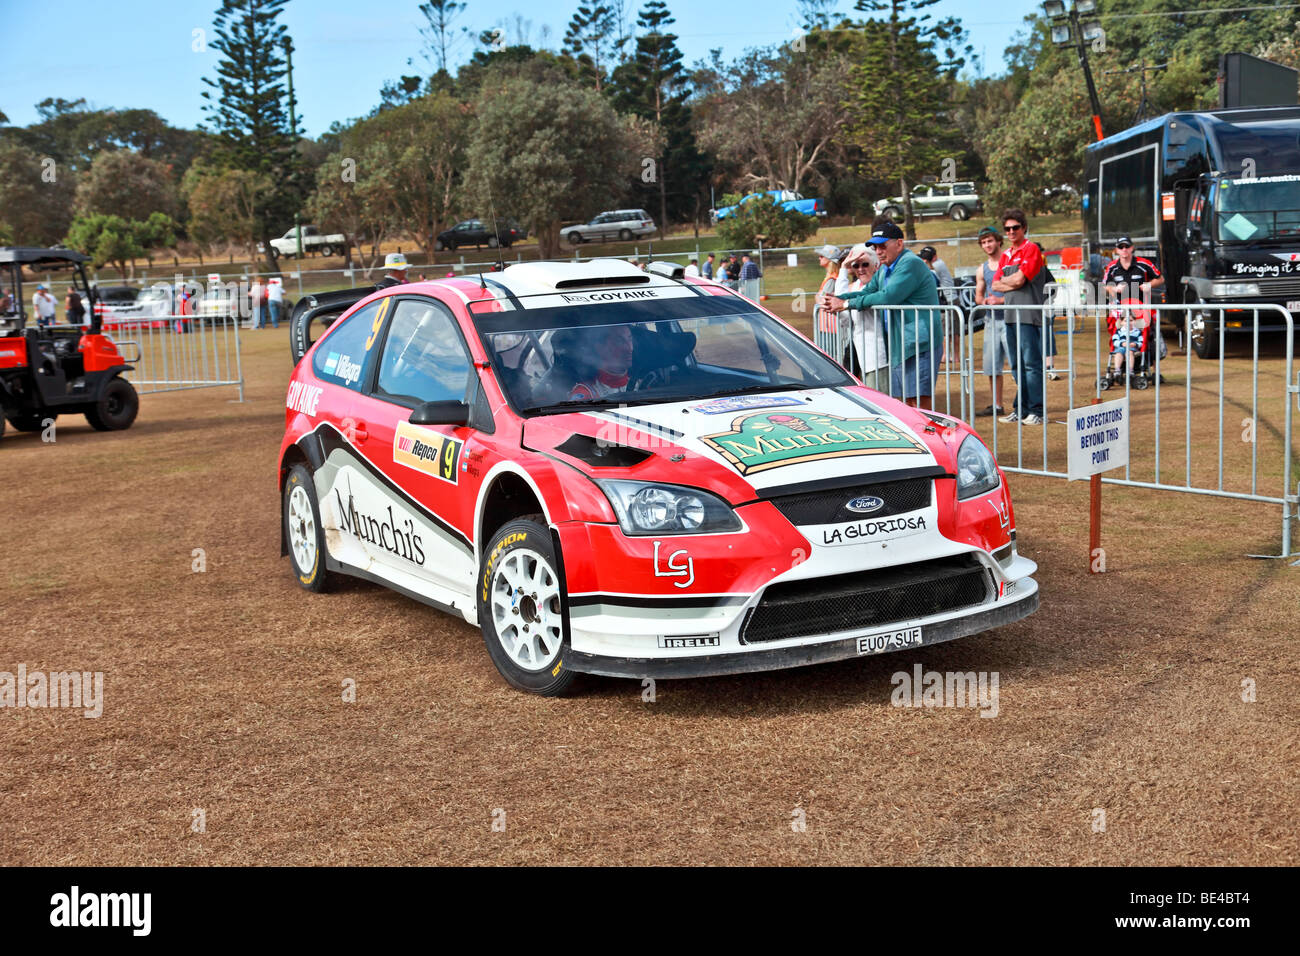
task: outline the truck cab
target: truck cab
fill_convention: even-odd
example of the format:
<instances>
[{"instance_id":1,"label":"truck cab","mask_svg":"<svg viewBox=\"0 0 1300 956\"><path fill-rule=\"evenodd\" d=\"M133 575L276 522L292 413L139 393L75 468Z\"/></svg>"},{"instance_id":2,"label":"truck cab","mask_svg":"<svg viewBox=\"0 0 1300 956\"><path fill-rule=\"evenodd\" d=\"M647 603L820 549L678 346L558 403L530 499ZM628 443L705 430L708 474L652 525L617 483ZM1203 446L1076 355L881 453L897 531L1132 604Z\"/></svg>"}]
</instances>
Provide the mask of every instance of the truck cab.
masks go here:
<instances>
[{"instance_id":1,"label":"truck cab","mask_svg":"<svg viewBox=\"0 0 1300 956\"><path fill-rule=\"evenodd\" d=\"M1157 262L1166 279L1167 301L1217 306L1191 315L1189 333L1193 350L1202 358L1218 357L1221 322L1224 334L1253 332L1256 306L1278 305L1300 316L1300 107L1271 107L1168 114L1088 146L1086 157L1087 191L1083 202L1086 242L1094 268L1120 235L1132 236L1138 253ZM1274 310L1259 313L1260 332L1284 330L1287 324Z\"/></svg>"}]
</instances>

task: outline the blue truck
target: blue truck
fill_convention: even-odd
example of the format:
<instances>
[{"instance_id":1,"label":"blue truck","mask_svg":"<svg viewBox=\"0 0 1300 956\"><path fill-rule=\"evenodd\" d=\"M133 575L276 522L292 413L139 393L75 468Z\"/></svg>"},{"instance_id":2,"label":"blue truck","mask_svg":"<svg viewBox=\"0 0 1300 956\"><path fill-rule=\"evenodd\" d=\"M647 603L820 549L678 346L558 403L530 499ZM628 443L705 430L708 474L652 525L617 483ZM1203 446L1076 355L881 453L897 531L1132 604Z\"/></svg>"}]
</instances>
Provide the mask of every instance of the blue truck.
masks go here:
<instances>
[{"instance_id":1,"label":"blue truck","mask_svg":"<svg viewBox=\"0 0 1300 956\"><path fill-rule=\"evenodd\" d=\"M772 202L780 204L783 209L794 210L810 216L823 217L827 215L824 200L804 198L800 193L790 190L768 190L770 191L752 193L744 196L737 205L710 210L711 221L716 222L730 216L740 205L766 197Z\"/></svg>"}]
</instances>

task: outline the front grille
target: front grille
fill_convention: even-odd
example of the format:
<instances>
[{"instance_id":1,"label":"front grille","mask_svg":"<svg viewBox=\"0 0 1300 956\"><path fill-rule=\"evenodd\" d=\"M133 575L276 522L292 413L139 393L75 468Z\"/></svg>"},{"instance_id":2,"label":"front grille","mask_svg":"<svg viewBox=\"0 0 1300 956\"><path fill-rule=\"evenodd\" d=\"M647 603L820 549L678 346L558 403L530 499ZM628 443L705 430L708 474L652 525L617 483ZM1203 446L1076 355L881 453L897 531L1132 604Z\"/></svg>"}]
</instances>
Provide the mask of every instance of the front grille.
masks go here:
<instances>
[{"instance_id":1,"label":"front grille","mask_svg":"<svg viewBox=\"0 0 1300 956\"><path fill-rule=\"evenodd\" d=\"M1287 295L1300 295L1300 278L1285 277L1281 278L1267 277L1257 277L1258 284L1261 292L1271 297ZM1242 277L1242 281L1251 277Z\"/></svg>"},{"instance_id":2,"label":"front grille","mask_svg":"<svg viewBox=\"0 0 1300 956\"><path fill-rule=\"evenodd\" d=\"M961 556L810 580L774 584L767 588L759 604L748 615L741 633L742 643L756 643L846 631L917 619L982 603L994 594L992 574L973 556Z\"/></svg>"},{"instance_id":3,"label":"front grille","mask_svg":"<svg viewBox=\"0 0 1300 956\"><path fill-rule=\"evenodd\" d=\"M921 477L853 486L830 491L820 491L786 495L770 499L788 520L796 526L841 523L869 518L873 519L901 514L927 507L931 504L932 478ZM846 506L849 501L865 496L874 496L882 499L886 504L877 511L867 514L849 511Z\"/></svg>"}]
</instances>

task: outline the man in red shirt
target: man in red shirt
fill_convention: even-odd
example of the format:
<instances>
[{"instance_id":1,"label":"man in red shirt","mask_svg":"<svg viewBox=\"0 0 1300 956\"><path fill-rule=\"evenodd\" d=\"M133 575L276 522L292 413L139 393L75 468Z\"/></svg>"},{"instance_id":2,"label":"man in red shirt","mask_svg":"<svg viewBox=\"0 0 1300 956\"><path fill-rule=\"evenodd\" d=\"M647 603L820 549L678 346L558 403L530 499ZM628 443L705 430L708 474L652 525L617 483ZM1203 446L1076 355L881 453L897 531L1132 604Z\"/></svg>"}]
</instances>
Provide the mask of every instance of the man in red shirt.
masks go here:
<instances>
[{"instance_id":1,"label":"man in red shirt","mask_svg":"<svg viewBox=\"0 0 1300 956\"><path fill-rule=\"evenodd\" d=\"M1044 302L1045 266L1041 251L1035 243L1028 241L1026 231L1027 217L1021 209L1011 208L1004 211L1003 224L1010 246L1004 251L999 263L999 276L992 282L992 291L1002 296L1006 306L1005 321L1013 375L1017 385L1016 408L998 420L1007 423L1042 424L1044 412L1044 358L1041 331L1043 313L1036 309L1015 309L1016 305L1040 305Z\"/></svg>"}]
</instances>

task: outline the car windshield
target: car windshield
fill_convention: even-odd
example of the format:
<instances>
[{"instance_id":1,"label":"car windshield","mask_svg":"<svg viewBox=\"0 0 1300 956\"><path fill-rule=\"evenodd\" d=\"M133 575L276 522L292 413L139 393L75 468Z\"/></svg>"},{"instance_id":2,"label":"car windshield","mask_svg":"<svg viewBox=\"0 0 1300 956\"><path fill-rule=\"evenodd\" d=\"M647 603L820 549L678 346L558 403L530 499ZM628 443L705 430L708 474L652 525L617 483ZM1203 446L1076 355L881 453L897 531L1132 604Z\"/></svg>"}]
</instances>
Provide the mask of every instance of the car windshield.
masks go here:
<instances>
[{"instance_id":1,"label":"car windshield","mask_svg":"<svg viewBox=\"0 0 1300 956\"><path fill-rule=\"evenodd\" d=\"M1214 206L1217 216L1218 239L1222 241L1252 241L1274 239L1294 241L1300 237L1300 174L1224 180L1217 184Z\"/></svg>"},{"instance_id":2,"label":"car windshield","mask_svg":"<svg viewBox=\"0 0 1300 956\"><path fill-rule=\"evenodd\" d=\"M737 297L693 295L632 302L590 301L616 291L568 295L547 295L470 303L476 328L512 405L523 414L546 414L594 408L683 401L773 390L805 389L855 384L843 370L796 333ZM583 305L552 304L565 298L587 300Z\"/></svg>"}]
</instances>

